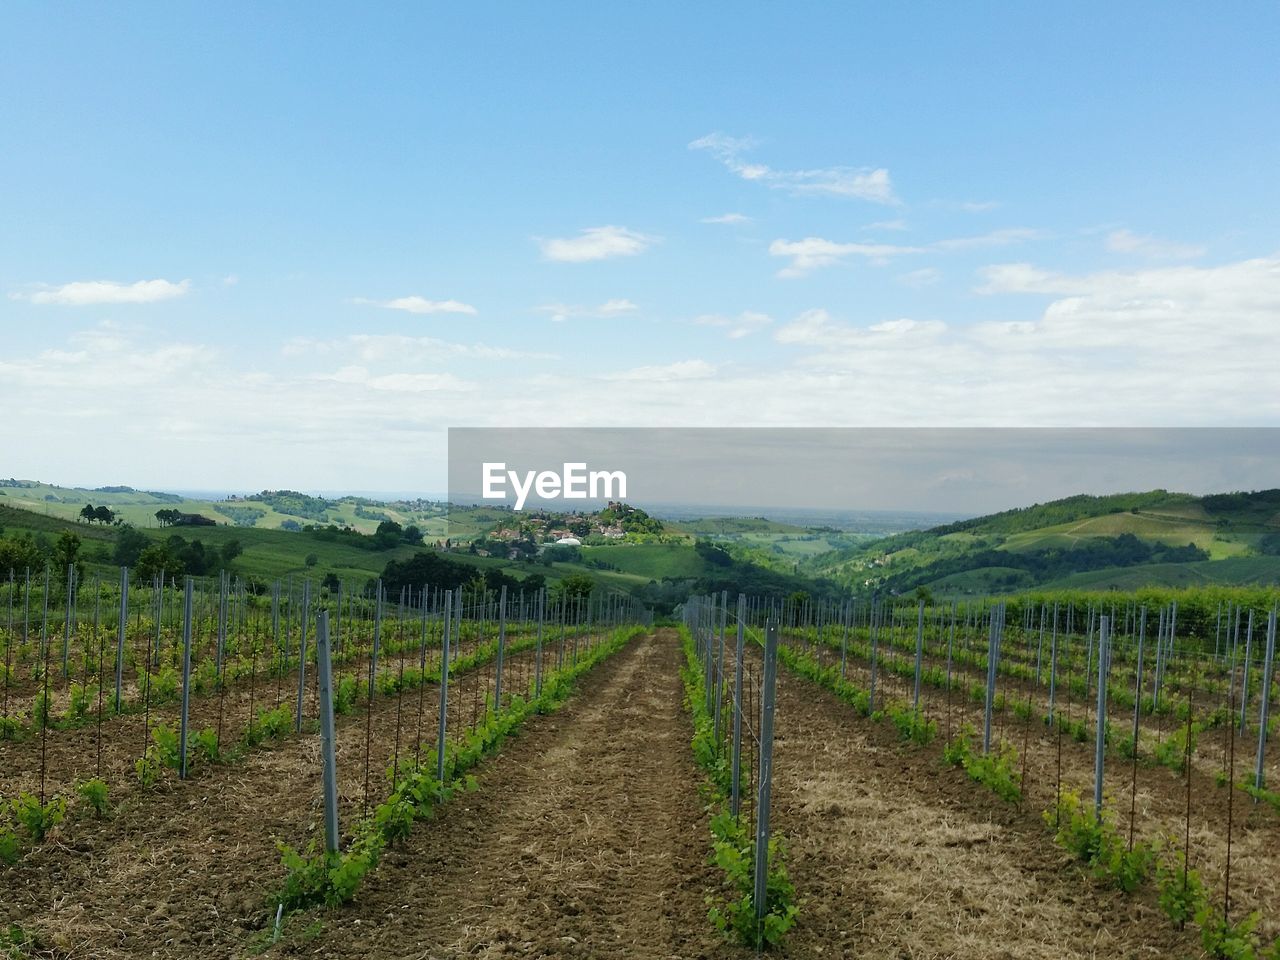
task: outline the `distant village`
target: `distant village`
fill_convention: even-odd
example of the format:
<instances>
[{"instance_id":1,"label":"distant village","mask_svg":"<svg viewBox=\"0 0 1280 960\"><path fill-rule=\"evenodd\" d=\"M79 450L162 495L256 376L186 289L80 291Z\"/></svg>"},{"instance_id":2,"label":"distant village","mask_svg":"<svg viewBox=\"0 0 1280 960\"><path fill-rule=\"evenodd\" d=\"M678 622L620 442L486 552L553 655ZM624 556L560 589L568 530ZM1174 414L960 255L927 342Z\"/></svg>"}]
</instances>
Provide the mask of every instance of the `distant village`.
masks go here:
<instances>
[{"instance_id":1,"label":"distant village","mask_svg":"<svg viewBox=\"0 0 1280 960\"><path fill-rule=\"evenodd\" d=\"M640 509L618 501L610 501L604 509L595 514L566 514L536 511L506 519L468 545L465 549L479 556L504 556L508 559L530 559L550 548L570 548L610 542L658 540L665 531L662 522ZM455 545L446 540L446 549L456 549Z\"/></svg>"}]
</instances>

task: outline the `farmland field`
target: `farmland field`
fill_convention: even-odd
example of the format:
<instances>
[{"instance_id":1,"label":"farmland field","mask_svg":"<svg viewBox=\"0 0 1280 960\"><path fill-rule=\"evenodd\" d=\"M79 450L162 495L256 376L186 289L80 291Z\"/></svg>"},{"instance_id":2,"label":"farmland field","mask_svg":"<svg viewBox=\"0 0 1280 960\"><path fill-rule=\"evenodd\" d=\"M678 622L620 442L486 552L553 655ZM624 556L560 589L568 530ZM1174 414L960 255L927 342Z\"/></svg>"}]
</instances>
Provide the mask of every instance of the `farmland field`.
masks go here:
<instances>
[{"instance_id":1,"label":"farmland field","mask_svg":"<svg viewBox=\"0 0 1280 960\"><path fill-rule=\"evenodd\" d=\"M301 579L256 588L225 578L67 592L67 584L15 581L4 602L0 844L3 922L15 956L646 957L844 956L1221 957L1232 936L1261 958L1280 934L1274 852L1280 849L1280 756L1274 746L1276 595L1267 588L1088 594L1056 591L959 601L748 596L691 595L666 625L604 578L581 593L464 587L334 592ZM597 548L639 564L659 562L662 544Z\"/></svg>"}]
</instances>

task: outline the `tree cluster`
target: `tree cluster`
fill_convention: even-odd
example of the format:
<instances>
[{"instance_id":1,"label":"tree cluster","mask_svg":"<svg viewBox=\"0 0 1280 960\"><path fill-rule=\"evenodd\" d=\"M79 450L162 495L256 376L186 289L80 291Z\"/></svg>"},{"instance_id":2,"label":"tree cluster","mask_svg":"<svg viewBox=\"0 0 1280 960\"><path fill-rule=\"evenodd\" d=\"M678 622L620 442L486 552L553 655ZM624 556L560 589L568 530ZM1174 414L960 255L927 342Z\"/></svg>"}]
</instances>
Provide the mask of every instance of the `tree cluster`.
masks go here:
<instances>
[{"instance_id":1,"label":"tree cluster","mask_svg":"<svg viewBox=\"0 0 1280 960\"><path fill-rule=\"evenodd\" d=\"M87 503L80 511L79 516L87 522L91 524L95 522L110 524L117 521L115 513L109 508L105 506L101 506L95 507L91 504Z\"/></svg>"}]
</instances>

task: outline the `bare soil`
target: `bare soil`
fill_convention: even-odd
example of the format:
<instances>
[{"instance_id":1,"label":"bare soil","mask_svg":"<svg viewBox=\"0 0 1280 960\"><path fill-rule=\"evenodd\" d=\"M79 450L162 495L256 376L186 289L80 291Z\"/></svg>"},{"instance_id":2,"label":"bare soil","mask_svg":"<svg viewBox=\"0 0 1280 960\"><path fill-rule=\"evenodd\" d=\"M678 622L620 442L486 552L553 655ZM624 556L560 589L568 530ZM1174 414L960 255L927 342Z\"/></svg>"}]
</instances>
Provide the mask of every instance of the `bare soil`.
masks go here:
<instances>
[{"instance_id":1,"label":"bare soil","mask_svg":"<svg viewBox=\"0 0 1280 960\"><path fill-rule=\"evenodd\" d=\"M692 730L682 708L678 641L670 630L637 642L597 670L586 690L554 715L536 719L483 769L479 791L442 810L437 822L417 829L405 847L389 856L352 905L325 918L323 927L280 943L270 955L336 958L618 958L730 958L742 953L722 943L707 921L704 897L718 877L708 864L709 834L695 787L700 779L688 748Z\"/></svg>"},{"instance_id":2,"label":"bare soil","mask_svg":"<svg viewBox=\"0 0 1280 960\"><path fill-rule=\"evenodd\" d=\"M852 710L821 689L780 669L775 753L774 824L788 839L791 875L804 902L801 919L782 953L787 957L942 958L1087 958L1194 957L1200 953L1191 933L1177 933L1147 897L1130 897L1097 888L1052 843L1036 811L1008 805L960 772L941 766L936 749L920 749L901 743L892 727L855 718Z\"/></svg>"}]
</instances>

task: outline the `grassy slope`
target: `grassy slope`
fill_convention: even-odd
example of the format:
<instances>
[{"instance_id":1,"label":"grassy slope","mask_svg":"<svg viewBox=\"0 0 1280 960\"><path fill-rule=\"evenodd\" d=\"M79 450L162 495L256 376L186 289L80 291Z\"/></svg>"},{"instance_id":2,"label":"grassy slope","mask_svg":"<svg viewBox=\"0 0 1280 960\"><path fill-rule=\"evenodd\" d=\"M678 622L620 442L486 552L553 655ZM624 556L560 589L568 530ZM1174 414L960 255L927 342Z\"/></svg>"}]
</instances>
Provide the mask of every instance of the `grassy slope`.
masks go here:
<instances>
[{"instance_id":1,"label":"grassy slope","mask_svg":"<svg viewBox=\"0 0 1280 960\"><path fill-rule=\"evenodd\" d=\"M215 509L215 501L192 499L175 500L167 496L158 496L142 491L112 493L42 484L27 488L0 488L0 503L53 517L74 521L85 504L109 507L133 526L144 529L158 526L155 516L156 510L169 509L205 516L222 524L231 522L228 517ZM443 516L415 511L403 511L387 504L371 508L404 525L415 524L431 539L444 537L446 528ZM330 523L350 526L364 533L372 533L380 520L355 516L356 503L353 499L339 500L327 511ZM287 519L304 524L315 521L278 512L265 503L256 501L236 501L226 505L234 507L251 507L264 511L254 524L255 529L278 529Z\"/></svg>"},{"instance_id":2,"label":"grassy slope","mask_svg":"<svg viewBox=\"0 0 1280 960\"><path fill-rule=\"evenodd\" d=\"M1184 509L1169 512L1158 510L1109 514L1009 535L1002 548L1016 552L1040 550L1056 547L1069 547L1091 537L1112 537L1129 532L1141 539L1161 542L1172 546L1181 546L1192 543L1208 552L1213 560L1246 555L1259 533L1221 533L1216 522L1201 509Z\"/></svg>"},{"instance_id":3,"label":"grassy slope","mask_svg":"<svg viewBox=\"0 0 1280 960\"><path fill-rule=\"evenodd\" d=\"M143 528L140 532L159 541L174 535L217 549L230 540L238 540L245 549L232 566L237 574L268 579L302 576L319 578L332 571L344 580L362 580L379 575L389 560L411 557L419 548L401 545L390 550L369 550L350 543L324 541L303 533L223 525L212 527ZM689 543L672 544L624 544L584 548L584 562L544 564L511 561L497 557L477 557L461 551L447 555L482 571L495 568L522 579L539 573L552 582L573 574L587 574L606 587L626 590L666 576L697 577L707 570ZM64 529L76 533L83 542L82 553L93 572L107 576L115 572L110 556L118 530L10 507L0 500L0 533L6 536L28 531L51 541ZM617 566L618 570L595 568L590 561L599 559ZM487 525L494 520L482 516L475 523ZM314 554L317 563L308 567L306 558Z\"/></svg>"},{"instance_id":4,"label":"grassy slope","mask_svg":"<svg viewBox=\"0 0 1280 960\"><path fill-rule=\"evenodd\" d=\"M606 546L590 546L582 548L583 557L588 563L598 560L619 568L617 572L630 575L644 583L652 579L660 580L664 577L697 577L705 573L705 564L689 544L618 544Z\"/></svg>"},{"instance_id":5,"label":"grassy slope","mask_svg":"<svg viewBox=\"0 0 1280 960\"><path fill-rule=\"evenodd\" d=\"M1184 564L1149 564L1120 569L1085 572L1051 582L1045 588L1133 590L1153 584L1172 586L1237 585L1271 584L1280 583L1280 557L1236 557L1219 560L1203 561Z\"/></svg>"},{"instance_id":6,"label":"grassy slope","mask_svg":"<svg viewBox=\"0 0 1280 960\"><path fill-rule=\"evenodd\" d=\"M1280 530L1280 518L1265 498L1230 509L1207 510L1203 499L1185 494L1155 493L1094 498L1073 498L1018 511L1010 511L919 534L884 538L840 558L839 571L860 583L863 578L908 570L940 558L987 547L1018 553L1077 546L1093 538L1132 534L1140 539L1180 547L1192 542L1209 554L1211 560L1185 564L1151 564L1082 573L1054 581L1050 586L1127 589L1152 584L1182 585L1211 583L1242 584L1280 580L1280 559L1254 556L1254 547L1264 534ZM1015 568L997 566L976 568L933 581L928 586L943 592L977 593L1009 588L1007 577L1027 578ZM889 566L870 565L872 558L888 559ZM1075 514L1063 522L1062 513Z\"/></svg>"}]
</instances>

